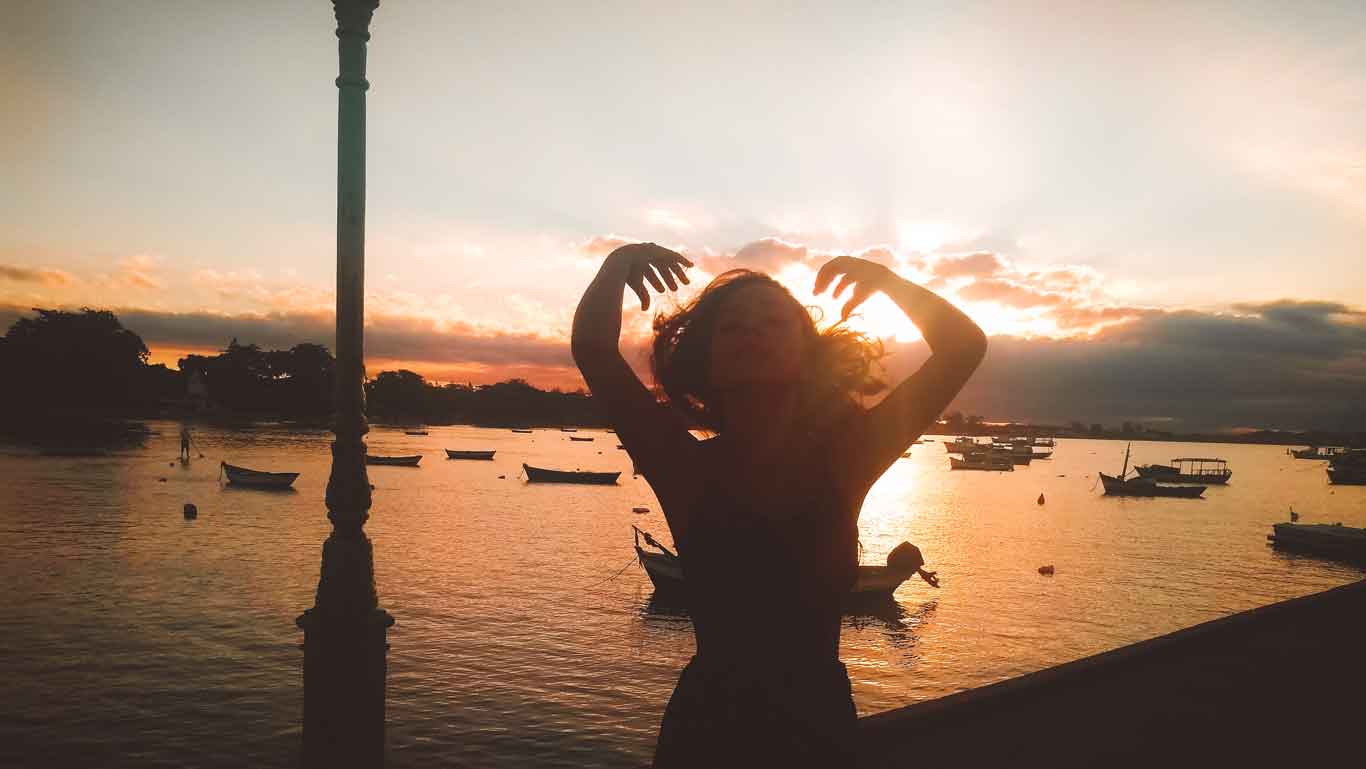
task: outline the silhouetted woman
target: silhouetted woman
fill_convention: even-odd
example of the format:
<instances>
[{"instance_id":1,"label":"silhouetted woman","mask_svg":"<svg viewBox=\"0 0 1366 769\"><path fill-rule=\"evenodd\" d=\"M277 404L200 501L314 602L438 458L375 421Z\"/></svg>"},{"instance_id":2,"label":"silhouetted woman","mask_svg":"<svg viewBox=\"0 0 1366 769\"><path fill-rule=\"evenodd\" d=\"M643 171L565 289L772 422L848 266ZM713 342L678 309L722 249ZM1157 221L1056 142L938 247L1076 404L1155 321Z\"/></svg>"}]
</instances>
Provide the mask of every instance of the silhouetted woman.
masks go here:
<instances>
[{"instance_id":1,"label":"silhouetted woman","mask_svg":"<svg viewBox=\"0 0 1366 769\"><path fill-rule=\"evenodd\" d=\"M854 764L856 715L846 668L838 660L842 596L852 587L857 575L857 516L867 491L952 400L979 363L987 346L982 330L948 302L878 264L849 256L832 258L817 274L815 294L839 278L834 297L853 287L843 318L876 291L885 292L920 329L934 355L871 410L863 408L857 396L885 389L871 371L882 349L839 324L822 332L788 290L765 274L739 269L720 275L688 305L655 319L652 363L662 400L644 386L619 352L623 291L631 287L647 311L654 291L676 290L691 262L673 251L647 243L622 246L608 256L578 306L573 326L572 353L596 401L604 404L619 437L660 501L683 565L688 603L696 634L696 655L685 668L664 714L655 755L655 767L842 767ZM915 568L933 585L936 580L915 551ZM716 436L699 441L688 430L698 424Z\"/></svg>"}]
</instances>

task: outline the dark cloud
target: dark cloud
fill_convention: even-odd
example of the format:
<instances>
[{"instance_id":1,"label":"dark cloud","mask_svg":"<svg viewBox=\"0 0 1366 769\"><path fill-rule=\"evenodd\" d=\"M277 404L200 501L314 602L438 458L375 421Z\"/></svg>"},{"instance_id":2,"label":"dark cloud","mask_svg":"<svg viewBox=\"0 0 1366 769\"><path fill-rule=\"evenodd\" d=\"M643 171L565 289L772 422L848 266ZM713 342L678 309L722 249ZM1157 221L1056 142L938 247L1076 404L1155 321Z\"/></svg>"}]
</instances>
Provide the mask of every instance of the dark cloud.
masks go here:
<instances>
[{"instance_id":1,"label":"dark cloud","mask_svg":"<svg viewBox=\"0 0 1366 769\"><path fill-rule=\"evenodd\" d=\"M37 283L45 285L67 285L73 281L72 276L60 270L41 268L33 268L4 264L0 264L0 279L22 282Z\"/></svg>"},{"instance_id":2,"label":"dark cloud","mask_svg":"<svg viewBox=\"0 0 1366 769\"><path fill-rule=\"evenodd\" d=\"M1366 334L1361 325L1361 314L1342 307L1316 307L1317 303L1277 303L1263 306L1260 313L1243 315L1153 311L1105 329L1092 338L1060 340L993 337L984 363L954 404L954 408L995 417L1054 423L1076 420L1114 424L1126 420L1169 418L1168 429L1215 430L1241 426L1366 430ZM910 372L929 354L922 342L898 347L889 365L894 380ZM1300 320L1307 314L1312 323L1286 323L1287 313Z\"/></svg>"}]
</instances>

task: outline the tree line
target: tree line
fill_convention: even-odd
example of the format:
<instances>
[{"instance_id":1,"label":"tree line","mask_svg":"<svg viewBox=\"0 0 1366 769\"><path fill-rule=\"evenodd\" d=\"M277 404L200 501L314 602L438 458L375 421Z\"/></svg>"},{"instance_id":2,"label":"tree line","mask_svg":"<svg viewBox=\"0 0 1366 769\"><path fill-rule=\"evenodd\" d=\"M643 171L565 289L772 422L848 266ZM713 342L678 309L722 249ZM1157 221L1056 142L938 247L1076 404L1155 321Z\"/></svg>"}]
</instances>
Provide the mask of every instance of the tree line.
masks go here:
<instances>
[{"instance_id":1,"label":"tree line","mask_svg":"<svg viewBox=\"0 0 1366 769\"><path fill-rule=\"evenodd\" d=\"M269 350L233 339L216 355L192 354L178 360L178 369L148 363L149 351L139 334L124 327L112 311L84 308L76 312L35 308L33 317L19 318L0 340L0 403L8 414L47 420L55 413L124 416L180 415L202 409L210 416L265 417L305 420L325 419L332 413L335 358L325 346L306 342L284 350ZM462 423L491 426L573 424L599 427L606 424L590 395L582 391L541 390L519 378L488 385L433 384L410 370L384 371L365 383L367 414L372 420L437 424Z\"/></svg>"}]
</instances>

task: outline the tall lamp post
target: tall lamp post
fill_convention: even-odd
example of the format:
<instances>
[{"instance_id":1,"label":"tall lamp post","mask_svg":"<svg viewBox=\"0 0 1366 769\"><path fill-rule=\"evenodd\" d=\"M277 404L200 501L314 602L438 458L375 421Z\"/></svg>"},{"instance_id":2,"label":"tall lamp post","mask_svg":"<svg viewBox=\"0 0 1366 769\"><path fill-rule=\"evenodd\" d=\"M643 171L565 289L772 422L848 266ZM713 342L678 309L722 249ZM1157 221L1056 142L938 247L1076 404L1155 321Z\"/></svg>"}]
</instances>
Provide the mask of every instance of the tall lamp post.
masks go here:
<instances>
[{"instance_id":1,"label":"tall lamp post","mask_svg":"<svg viewBox=\"0 0 1366 769\"><path fill-rule=\"evenodd\" d=\"M382 767L384 760L384 725L387 631L394 619L379 606L373 575L372 545L363 529L371 504L363 438L368 429L364 412L363 369L363 302L364 274L366 49L369 23L380 0L333 0L339 44L337 263L335 414L332 466L326 492L326 504L333 531L324 543L315 604L295 621L304 632L304 697L302 761L304 767Z\"/></svg>"}]
</instances>

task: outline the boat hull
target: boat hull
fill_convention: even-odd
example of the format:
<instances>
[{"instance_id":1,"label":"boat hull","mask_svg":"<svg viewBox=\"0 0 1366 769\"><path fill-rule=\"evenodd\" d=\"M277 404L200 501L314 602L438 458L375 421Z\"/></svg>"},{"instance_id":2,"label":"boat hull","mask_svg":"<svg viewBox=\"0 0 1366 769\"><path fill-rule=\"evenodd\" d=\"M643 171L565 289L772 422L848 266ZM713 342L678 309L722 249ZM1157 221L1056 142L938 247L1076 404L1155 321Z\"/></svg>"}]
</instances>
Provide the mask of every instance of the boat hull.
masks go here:
<instances>
[{"instance_id":1,"label":"boat hull","mask_svg":"<svg viewBox=\"0 0 1366 769\"><path fill-rule=\"evenodd\" d=\"M1366 561L1366 529L1325 524L1278 523L1273 525L1273 534L1268 536L1268 540L1277 548L1360 562Z\"/></svg>"},{"instance_id":2,"label":"boat hull","mask_svg":"<svg viewBox=\"0 0 1366 769\"><path fill-rule=\"evenodd\" d=\"M1134 467L1140 477L1147 478L1165 483L1182 484L1226 485L1231 477L1231 472L1220 474L1211 473L1201 474L1184 474L1166 469L1170 466L1145 466Z\"/></svg>"},{"instance_id":3,"label":"boat hull","mask_svg":"<svg viewBox=\"0 0 1366 769\"><path fill-rule=\"evenodd\" d=\"M497 450L453 450L445 449L448 459L455 460L492 460Z\"/></svg>"},{"instance_id":4,"label":"boat hull","mask_svg":"<svg viewBox=\"0 0 1366 769\"><path fill-rule=\"evenodd\" d=\"M615 485L621 472L602 472L564 471L533 467L524 463L523 468L527 475L528 482L559 483L567 483L597 485Z\"/></svg>"},{"instance_id":5,"label":"boat hull","mask_svg":"<svg viewBox=\"0 0 1366 769\"><path fill-rule=\"evenodd\" d=\"M423 455L401 456L396 456L392 457L386 456L366 455L366 465L417 467Z\"/></svg>"},{"instance_id":6,"label":"boat hull","mask_svg":"<svg viewBox=\"0 0 1366 769\"><path fill-rule=\"evenodd\" d=\"M1203 494L1206 486L1162 486L1151 480L1142 478L1126 480L1100 473L1106 496L1197 498Z\"/></svg>"},{"instance_id":7,"label":"boat hull","mask_svg":"<svg viewBox=\"0 0 1366 769\"><path fill-rule=\"evenodd\" d=\"M955 457L950 457L950 470L1012 471L1013 471L1015 462L1008 458L991 459L986 457L959 459Z\"/></svg>"},{"instance_id":8,"label":"boat hull","mask_svg":"<svg viewBox=\"0 0 1366 769\"><path fill-rule=\"evenodd\" d=\"M846 600L859 602L889 598L910 576L890 569L886 566L860 565L855 585L846 595ZM673 556L662 553L648 552L637 545L636 550L639 562L646 572L657 592L669 596L683 596L685 583L681 561Z\"/></svg>"},{"instance_id":9,"label":"boat hull","mask_svg":"<svg viewBox=\"0 0 1366 769\"><path fill-rule=\"evenodd\" d=\"M254 470L222 463L222 467L228 484L250 488L267 489L283 489L290 488L300 473L275 473Z\"/></svg>"},{"instance_id":10,"label":"boat hull","mask_svg":"<svg viewBox=\"0 0 1366 769\"><path fill-rule=\"evenodd\" d=\"M1366 468L1353 466L1355 467L1331 467L1327 469L1328 478L1330 483L1336 485L1366 485Z\"/></svg>"}]
</instances>

